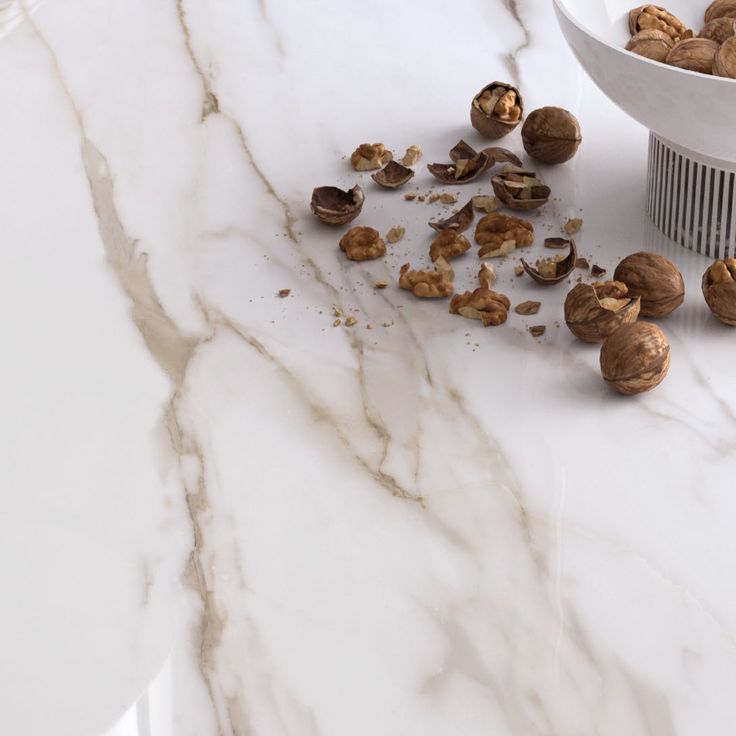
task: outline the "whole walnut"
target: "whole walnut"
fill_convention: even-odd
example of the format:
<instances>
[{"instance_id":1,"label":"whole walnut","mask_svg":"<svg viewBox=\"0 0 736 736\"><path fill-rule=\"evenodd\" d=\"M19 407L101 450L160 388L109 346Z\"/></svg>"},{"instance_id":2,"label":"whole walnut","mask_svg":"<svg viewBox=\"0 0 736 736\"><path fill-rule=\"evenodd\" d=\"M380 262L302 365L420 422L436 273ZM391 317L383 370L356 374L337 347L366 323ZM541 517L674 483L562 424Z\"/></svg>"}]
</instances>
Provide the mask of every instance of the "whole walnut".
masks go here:
<instances>
[{"instance_id":1,"label":"whole walnut","mask_svg":"<svg viewBox=\"0 0 736 736\"><path fill-rule=\"evenodd\" d=\"M497 326L506 322L511 301L504 295L484 287L479 287L473 291L455 295L451 301L450 314L458 314L467 318L480 320L484 326Z\"/></svg>"},{"instance_id":2,"label":"whole walnut","mask_svg":"<svg viewBox=\"0 0 736 736\"><path fill-rule=\"evenodd\" d=\"M386 246L378 231L373 228L367 227L353 227L345 233L339 242L340 249L345 252L348 259L356 261L363 261L375 259L385 255L386 251Z\"/></svg>"},{"instance_id":3,"label":"whole walnut","mask_svg":"<svg viewBox=\"0 0 736 736\"><path fill-rule=\"evenodd\" d=\"M674 46L674 42L671 37L664 32L656 29L646 29L638 33L632 37L626 46L626 49L640 56L664 63L670 51Z\"/></svg>"},{"instance_id":4,"label":"whole walnut","mask_svg":"<svg viewBox=\"0 0 736 736\"><path fill-rule=\"evenodd\" d=\"M706 23L719 18L726 17L736 18L736 0L715 0L707 9L705 12L704 19Z\"/></svg>"},{"instance_id":5,"label":"whole walnut","mask_svg":"<svg viewBox=\"0 0 736 736\"><path fill-rule=\"evenodd\" d=\"M714 60L719 48L719 44L712 40L703 38L689 38L677 42L667 56L666 63L673 66L704 74L711 74L713 70Z\"/></svg>"},{"instance_id":6,"label":"whole walnut","mask_svg":"<svg viewBox=\"0 0 736 736\"><path fill-rule=\"evenodd\" d=\"M603 344L600 355L601 374L606 383L617 392L626 395L637 394L651 390L661 383L668 372L670 361L670 347L666 336L658 326L644 322L635 322L623 326L613 332Z\"/></svg>"},{"instance_id":7,"label":"whole walnut","mask_svg":"<svg viewBox=\"0 0 736 736\"><path fill-rule=\"evenodd\" d=\"M459 234L454 230L448 229L440 232L432 242L430 249L430 257L432 261L436 261L441 257L448 261L463 254L471 247L469 242L464 236Z\"/></svg>"},{"instance_id":8,"label":"whole walnut","mask_svg":"<svg viewBox=\"0 0 736 736\"><path fill-rule=\"evenodd\" d=\"M644 5L629 11L629 29L632 35L646 29L654 29L663 31L674 41L693 36L692 31L688 29L683 22L663 7L651 5Z\"/></svg>"},{"instance_id":9,"label":"whole walnut","mask_svg":"<svg viewBox=\"0 0 736 736\"><path fill-rule=\"evenodd\" d=\"M718 320L729 326L736 326L736 259L718 260L710 266L703 275L702 288L705 299L711 311Z\"/></svg>"},{"instance_id":10,"label":"whole walnut","mask_svg":"<svg viewBox=\"0 0 736 736\"><path fill-rule=\"evenodd\" d=\"M668 315L683 303L685 291L684 281L680 272L672 262L661 255L645 252L638 252L627 257L619 263L614 273L614 280L627 284L629 297L641 297L641 307L640 312L642 316L658 318Z\"/></svg>"},{"instance_id":11,"label":"whole walnut","mask_svg":"<svg viewBox=\"0 0 736 736\"><path fill-rule=\"evenodd\" d=\"M736 78L736 37L726 39L715 54L713 66L713 74L716 76L730 78Z\"/></svg>"},{"instance_id":12,"label":"whole walnut","mask_svg":"<svg viewBox=\"0 0 736 736\"><path fill-rule=\"evenodd\" d=\"M724 17L717 18L705 24L697 36L700 38L707 38L721 44L736 34L736 18Z\"/></svg>"},{"instance_id":13,"label":"whole walnut","mask_svg":"<svg viewBox=\"0 0 736 736\"><path fill-rule=\"evenodd\" d=\"M578 120L567 110L557 107L545 107L534 111L528 116L522 128L522 137L524 148L530 157L543 163L552 164L564 163L574 157L582 141L580 126Z\"/></svg>"},{"instance_id":14,"label":"whole walnut","mask_svg":"<svg viewBox=\"0 0 736 736\"><path fill-rule=\"evenodd\" d=\"M622 326L636 321L640 310L640 298L629 298L627 286L621 282L609 281L604 283L578 284L567 295L564 306L565 321L572 333L582 341L592 343L602 342L611 334Z\"/></svg>"}]
</instances>

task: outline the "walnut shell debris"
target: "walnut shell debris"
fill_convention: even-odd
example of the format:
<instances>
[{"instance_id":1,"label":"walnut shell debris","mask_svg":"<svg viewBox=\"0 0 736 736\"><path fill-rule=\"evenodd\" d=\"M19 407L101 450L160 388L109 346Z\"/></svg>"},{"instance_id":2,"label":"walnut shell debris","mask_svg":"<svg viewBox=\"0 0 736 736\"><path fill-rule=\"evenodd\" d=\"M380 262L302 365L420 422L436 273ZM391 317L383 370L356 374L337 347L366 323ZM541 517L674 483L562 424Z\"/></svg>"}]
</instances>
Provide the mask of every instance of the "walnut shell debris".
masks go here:
<instances>
[{"instance_id":1,"label":"walnut shell debris","mask_svg":"<svg viewBox=\"0 0 736 736\"><path fill-rule=\"evenodd\" d=\"M479 287L473 291L455 295L451 301L449 310L451 314L457 314L466 318L480 320L484 327L491 326L497 326L506 322L510 305L509 299L504 295L483 287Z\"/></svg>"},{"instance_id":2,"label":"walnut shell debris","mask_svg":"<svg viewBox=\"0 0 736 736\"><path fill-rule=\"evenodd\" d=\"M413 170L393 160L391 160L384 168L370 176L376 183L385 188L395 189L405 184L412 179L415 174Z\"/></svg>"},{"instance_id":3,"label":"walnut shell debris","mask_svg":"<svg viewBox=\"0 0 736 736\"><path fill-rule=\"evenodd\" d=\"M684 280L680 272L672 262L663 256L654 253L640 252L628 256L619 263L614 273L614 280L625 283L631 297L641 297L641 316L659 318L668 315L684 302L685 290Z\"/></svg>"},{"instance_id":4,"label":"walnut shell debris","mask_svg":"<svg viewBox=\"0 0 736 736\"><path fill-rule=\"evenodd\" d=\"M671 49L666 58L666 63L672 66L704 74L711 74L713 70L715 57L719 49L719 44L713 40L702 38L689 38L680 41Z\"/></svg>"},{"instance_id":5,"label":"walnut shell debris","mask_svg":"<svg viewBox=\"0 0 736 736\"><path fill-rule=\"evenodd\" d=\"M645 29L634 35L627 44L625 49L640 56L664 63L669 53L673 48L675 44L672 38L663 31L655 29Z\"/></svg>"},{"instance_id":6,"label":"walnut shell debris","mask_svg":"<svg viewBox=\"0 0 736 736\"><path fill-rule=\"evenodd\" d=\"M702 291L707 304L714 316L725 325L736 326L736 259L717 260L704 273L702 281Z\"/></svg>"},{"instance_id":7,"label":"walnut shell debris","mask_svg":"<svg viewBox=\"0 0 736 736\"><path fill-rule=\"evenodd\" d=\"M359 146L351 155L350 162L354 170L359 171L365 171L379 169L393 159L392 153L381 143L370 144L364 143Z\"/></svg>"},{"instance_id":8,"label":"walnut shell debris","mask_svg":"<svg viewBox=\"0 0 736 736\"><path fill-rule=\"evenodd\" d=\"M429 253L432 261L437 261L440 257L448 261L461 255L469 250L471 246L468 240L462 235L453 230L445 230L440 232L431 244Z\"/></svg>"},{"instance_id":9,"label":"walnut shell debris","mask_svg":"<svg viewBox=\"0 0 736 736\"><path fill-rule=\"evenodd\" d=\"M499 139L511 132L517 127L523 116L524 105L522 96L517 88L509 84L497 81L485 86L472 100L470 114L471 122L474 128L484 137L492 139Z\"/></svg>"},{"instance_id":10,"label":"walnut shell debris","mask_svg":"<svg viewBox=\"0 0 736 736\"><path fill-rule=\"evenodd\" d=\"M600 355L601 374L606 383L617 392L626 395L633 395L651 390L663 381L668 371L670 363L670 347L666 336L657 325L644 322L635 322L623 326L613 332L603 344Z\"/></svg>"},{"instance_id":11,"label":"walnut shell debris","mask_svg":"<svg viewBox=\"0 0 736 736\"><path fill-rule=\"evenodd\" d=\"M725 17L732 18L736 18L736 0L714 0L705 12L704 17L705 22L708 23L716 19Z\"/></svg>"},{"instance_id":12,"label":"walnut shell debris","mask_svg":"<svg viewBox=\"0 0 736 736\"><path fill-rule=\"evenodd\" d=\"M519 170L509 170L493 176L491 180L495 194L508 208L518 210L529 210L536 209L547 203L551 192L550 188L539 179L534 172Z\"/></svg>"},{"instance_id":13,"label":"walnut shell debris","mask_svg":"<svg viewBox=\"0 0 736 736\"><path fill-rule=\"evenodd\" d=\"M519 304L515 307L515 312L519 314L524 316L533 315L538 313L541 306L541 302L537 301L526 301Z\"/></svg>"},{"instance_id":14,"label":"walnut shell debris","mask_svg":"<svg viewBox=\"0 0 736 736\"><path fill-rule=\"evenodd\" d=\"M560 255L553 257L538 259L534 267L530 266L523 258L521 261L525 271L533 280L542 285L552 285L560 282L570 275L574 269L577 258L575 242L571 240L569 243L569 253L566 255Z\"/></svg>"},{"instance_id":15,"label":"walnut shell debris","mask_svg":"<svg viewBox=\"0 0 736 736\"><path fill-rule=\"evenodd\" d=\"M569 248L571 240L564 238L552 237L554 238L546 238L544 241L544 247L552 249L560 249Z\"/></svg>"},{"instance_id":16,"label":"walnut shell debris","mask_svg":"<svg viewBox=\"0 0 736 736\"><path fill-rule=\"evenodd\" d=\"M475 232L475 241L482 246L479 251L479 258L500 257L509 253L517 248L532 245L534 238L534 229L532 223L526 220L496 212L485 216L478 222Z\"/></svg>"},{"instance_id":17,"label":"walnut shell debris","mask_svg":"<svg viewBox=\"0 0 736 736\"><path fill-rule=\"evenodd\" d=\"M333 186L316 187L313 191L310 206L312 211L318 219L327 224L340 225L347 224L356 218L361 212L365 199L362 188L357 185L351 189L346 191Z\"/></svg>"},{"instance_id":18,"label":"walnut shell debris","mask_svg":"<svg viewBox=\"0 0 736 736\"><path fill-rule=\"evenodd\" d=\"M599 278L606 274L606 269L603 268L596 264L591 267L591 275L595 278Z\"/></svg>"},{"instance_id":19,"label":"walnut shell debris","mask_svg":"<svg viewBox=\"0 0 736 736\"><path fill-rule=\"evenodd\" d=\"M446 219L434 222L428 222L429 226L436 231L453 230L458 233L463 232L469 228L474 219L472 200L466 203L458 212Z\"/></svg>"},{"instance_id":20,"label":"walnut shell debris","mask_svg":"<svg viewBox=\"0 0 736 736\"><path fill-rule=\"evenodd\" d=\"M629 30L633 36L643 30L652 29L662 31L675 42L693 35L692 31L688 29L684 23L663 7L651 5L643 5L631 10L629 14Z\"/></svg>"},{"instance_id":21,"label":"walnut shell debris","mask_svg":"<svg viewBox=\"0 0 736 736\"><path fill-rule=\"evenodd\" d=\"M567 110L557 107L544 107L532 112L527 118L522 129L522 139L525 150L530 157L540 162L548 164L560 164L566 162L575 156L582 142L580 125L576 117Z\"/></svg>"},{"instance_id":22,"label":"walnut shell debris","mask_svg":"<svg viewBox=\"0 0 736 736\"><path fill-rule=\"evenodd\" d=\"M411 270L410 264L404 264L400 269L399 287L410 291L418 298L445 298L453 294L454 288L454 273L448 262L443 258L439 258L435 263L435 270L429 271Z\"/></svg>"},{"instance_id":23,"label":"walnut shell debris","mask_svg":"<svg viewBox=\"0 0 736 736\"><path fill-rule=\"evenodd\" d=\"M580 340L590 343L602 342L620 326L637 321L640 309L640 298L630 298L626 285L620 282L609 281L604 283L586 284L579 284L570 291L565 301L564 310L566 324L572 333Z\"/></svg>"},{"instance_id":24,"label":"walnut shell debris","mask_svg":"<svg viewBox=\"0 0 736 736\"><path fill-rule=\"evenodd\" d=\"M368 227L355 227L348 230L339 242L339 247L346 255L349 260L360 261L372 260L383 256L386 252L386 245L376 229Z\"/></svg>"},{"instance_id":25,"label":"walnut shell debris","mask_svg":"<svg viewBox=\"0 0 736 736\"><path fill-rule=\"evenodd\" d=\"M712 40L719 44L723 43L730 38L736 35L736 13L734 17L724 17L716 18L705 24L699 33L697 38L703 38Z\"/></svg>"}]
</instances>

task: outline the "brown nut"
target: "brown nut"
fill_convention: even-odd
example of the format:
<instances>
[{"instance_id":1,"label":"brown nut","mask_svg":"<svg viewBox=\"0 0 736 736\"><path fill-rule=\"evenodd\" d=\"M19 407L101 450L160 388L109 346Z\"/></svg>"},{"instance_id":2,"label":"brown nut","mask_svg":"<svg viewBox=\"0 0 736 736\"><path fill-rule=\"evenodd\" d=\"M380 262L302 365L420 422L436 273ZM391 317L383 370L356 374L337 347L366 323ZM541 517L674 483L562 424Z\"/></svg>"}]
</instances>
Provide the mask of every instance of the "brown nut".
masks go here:
<instances>
[{"instance_id":1,"label":"brown nut","mask_svg":"<svg viewBox=\"0 0 736 736\"><path fill-rule=\"evenodd\" d=\"M608 385L619 393L626 395L637 394L651 390L661 383L668 371L670 362L670 350L667 338L660 328L656 325L644 322L635 322L623 326L613 332L603 344L600 355L600 364L602 376Z\"/></svg>"},{"instance_id":2,"label":"brown nut","mask_svg":"<svg viewBox=\"0 0 736 736\"><path fill-rule=\"evenodd\" d=\"M464 236L460 235L454 230L444 230L439 233L430 246L430 257L432 261L437 261L440 257L448 261L461 255L470 249L470 243Z\"/></svg>"},{"instance_id":3,"label":"brown nut","mask_svg":"<svg viewBox=\"0 0 736 736\"><path fill-rule=\"evenodd\" d=\"M528 221L496 212L486 215L478 222L475 232L475 241L482 246L479 252L479 258L494 257L505 255L518 247L523 247L531 245L534 239L534 229L532 224ZM505 252L501 252L506 246Z\"/></svg>"},{"instance_id":4,"label":"brown nut","mask_svg":"<svg viewBox=\"0 0 736 736\"><path fill-rule=\"evenodd\" d=\"M373 260L386 254L386 247L377 230L369 227L354 227L347 231L340 241L339 246L342 251L344 251L348 259L356 261L360 261Z\"/></svg>"},{"instance_id":5,"label":"brown nut","mask_svg":"<svg viewBox=\"0 0 736 736\"><path fill-rule=\"evenodd\" d=\"M719 44L712 40L703 38L692 38L678 41L667 56L666 63L676 67L704 74L712 74L714 62L716 53L719 49Z\"/></svg>"},{"instance_id":6,"label":"brown nut","mask_svg":"<svg viewBox=\"0 0 736 736\"><path fill-rule=\"evenodd\" d=\"M629 14L629 31L634 35L645 29L655 29L665 32L674 42L684 38L692 37L692 31L688 30L685 24L663 7L651 5L644 5L631 10Z\"/></svg>"},{"instance_id":7,"label":"brown nut","mask_svg":"<svg viewBox=\"0 0 736 736\"><path fill-rule=\"evenodd\" d=\"M707 9L705 12L704 17L705 22L708 23L716 19L724 17L736 18L736 0L715 0Z\"/></svg>"},{"instance_id":8,"label":"brown nut","mask_svg":"<svg viewBox=\"0 0 736 736\"><path fill-rule=\"evenodd\" d=\"M333 186L318 187L313 190L311 202L311 210L321 221L328 224L341 225L349 223L359 215L364 203L364 195L360 186L356 185L352 189L345 191Z\"/></svg>"},{"instance_id":9,"label":"brown nut","mask_svg":"<svg viewBox=\"0 0 736 736\"><path fill-rule=\"evenodd\" d=\"M455 214L444 220L428 223L431 228L439 232L446 230L453 230L458 233L463 232L473 223L474 215L472 200L467 203L459 210Z\"/></svg>"},{"instance_id":10,"label":"brown nut","mask_svg":"<svg viewBox=\"0 0 736 736\"><path fill-rule=\"evenodd\" d=\"M706 302L714 316L723 323L730 326L736 326L736 259L718 260L709 267L703 275L702 284L702 289Z\"/></svg>"},{"instance_id":11,"label":"brown nut","mask_svg":"<svg viewBox=\"0 0 736 736\"><path fill-rule=\"evenodd\" d=\"M450 296L454 290L454 273L448 262L443 258L439 258L435 263L434 271L422 271L412 270L408 263L403 265L400 270L399 287L410 291L418 298L444 298Z\"/></svg>"},{"instance_id":12,"label":"brown nut","mask_svg":"<svg viewBox=\"0 0 736 736\"><path fill-rule=\"evenodd\" d=\"M455 295L451 301L449 310L451 314L457 314L470 319L477 319L481 321L484 327L490 325L497 326L506 322L510 305L509 299L504 295L483 287L479 287L472 292L468 291L462 294Z\"/></svg>"},{"instance_id":13,"label":"brown nut","mask_svg":"<svg viewBox=\"0 0 736 736\"><path fill-rule=\"evenodd\" d=\"M548 164L559 164L570 160L576 153L582 141L580 126L578 120L567 110L557 107L546 107L533 111L527 118L522 129L522 138L524 147L529 156L538 161Z\"/></svg>"},{"instance_id":14,"label":"brown nut","mask_svg":"<svg viewBox=\"0 0 736 736\"><path fill-rule=\"evenodd\" d=\"M370 176L376 183L385 188L394 189L406 184L415 175L413 170L393 160L391 160L384 168Z\"/></svg>"},{"instance_id":15,"label":"brown nut","mask_svg":"<svg viewBox=\"0 0 736 736\"><path fill-rule=\"evenodd\" d=\"M697 36L701 38L711 39L717 43L721 44L736 34L736 17L721 17L706 23Z\"/></svg>"},{"instance_id":16,"label":"brown nut","mask_svg":"<svg viewBox=\"0 0 736 736\"><path fill-rule=\"evenodd\" d=\"M646 29L638 33L632 37L626 46L626 49L640 56L664 63L667 56L670 51L674 46L674 41L663 31L655 29Z\"/></svg>"},{"instance_id":17,"label":"brown nut","mask_svg":"<svg viewBox=\"0 0 736 736\"><path fill-rule=\"evenodd\" d=\"M532 172L512 168L512 170L505 171L492 177L491 182L496 195L509 209L522 210L529 210L536 209L546 204L552 191Z\"/></svg>"},{"instance_id":18,"label":"brown nut","mask_svg":"<svg viewBox=\"0 0 736 736\"><path fill-rule=\"evenodd\" d=\"M359 146L351 155L351 164L354 170L359 171L367 171L381 168L387 163L392 160L392 153L386 149L383 143L368 144L364 143Z\"/></svg>"},{"instance_id":19,"label":"brown nut","mask_svg":"<svg viewBox=\"0 0 736 736\"><path fill-rule=\"evenodd\" d=\"M493 82L485 87L472 99L470 115L472 125L483 136L490 139L500 139L515 129L518 125L523 116L523 99L517 88L509 84L501 82Z\"/></svg>"},{"instance_id":20,"label":"brown nut","mask_svg":"<svg viewBox=\"0 0 736 736\"><path fill-rule=\"evenodd\" d=\"M713 65L713 75L721 77L736 78L736 36L725 41L716 52Z\"/></svg>"},{"instance_id":21,"label":"brown nut","mask_svg":"<svg viewBox=\"0 0 736 736\"><path fill-rule=\"evenodd\" d=\"M614 273L614 279L627 285L630 298L641 297L641 316L659 318L668 315L683 303L685 291L683 278L676 266L668 259L658 254L643 252L638 252L627 257L619 263Z\"/></svg>"},{"instance_id":22,"label":"brown nut","mask_svg":"<svg viewBox=\"0 0 736 736\"><path fill-rule=\"evenodd\" d=\"M636 321L640 310L640 298L629 298L626 284L610 281L605 283L585 284L578 284L567 295L564 306L565 321L572 333L580 340L591 343L603 342L607 337L622 326Z\"/></svg>"},{"instance_id":23,"label":"brown nut","mask_svg":"<svg viewBox=\"0 0 736 736\"><path fill-rule=\"evenodd\" d=\"M560 282L570 275L574 269L577 259L577 255L575 242L571 240L569 244L569 253L566 255L561 255L539 259L536 262L535 267L531 267L523 258L521 264L528 275L536 282L543 285L552 285Z\"/></svg>"}]
</instances>

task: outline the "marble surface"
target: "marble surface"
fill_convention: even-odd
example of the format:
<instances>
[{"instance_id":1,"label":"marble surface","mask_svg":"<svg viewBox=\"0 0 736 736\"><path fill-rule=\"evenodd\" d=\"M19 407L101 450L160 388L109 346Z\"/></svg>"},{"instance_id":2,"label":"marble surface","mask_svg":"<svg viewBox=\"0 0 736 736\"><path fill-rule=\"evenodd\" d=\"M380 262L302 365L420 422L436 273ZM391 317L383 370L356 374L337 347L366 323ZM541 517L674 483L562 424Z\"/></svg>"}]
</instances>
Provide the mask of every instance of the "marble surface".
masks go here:
<instances>
[{"instance_id":1,"label":"marble surface","mask_svg":"<svg viewBox=\"0 0 736 736\"><path fill-rule=\"evenodd\" d=\"M697 290L706 261L662 240L643 215L647 133L607 101L581 73L556 27L550 2L535 0L388 3L170 0L5 0L0 4L2 256L0 297L5 317L3 375L0 649L0 724L15 736L318 736L492 734L500 736L727 736L736 716L736 599L732 593L736 407L732 333L712 320ZM535 219L538 245L570 216L581 214L580 253L610 270L624 254L644 248L675 258L687 279L687 304L661 324L673 344L670 376L656 392L629 400L612 395L599 379L596 348L577 344L560 321L565 285L546 290L511 274L515 256L498 266L499 286L514 302L540 295L541 314L488 329L447 313L447 304L420 302L394 286L401 263L427 264L428 221L446 208L407 201L351 171L345 158L360 141L381 141L399 152L416 142L426 151L412 187L425 192L432 184L423 164L442 160L459 137L481 143L468 124L468 101L495 77L520 83L529 110L548 103L566 106L580 116L585 142L573 163L542 172L555 197ZM407 234L380 262L348 263L336 249L341 232L313 220L307 205L314 185L362 183L368 199L358 224L407 227ZM478 265L474 250L456 262L457 288L471 287ZM357 317L355 328L332 327L334 307ZM546 323L545 337L533 340L526 327ZM518 130L504 144L521 152ZM488 190L487 178L462 193Z\"/></svg>"}]
</instances>

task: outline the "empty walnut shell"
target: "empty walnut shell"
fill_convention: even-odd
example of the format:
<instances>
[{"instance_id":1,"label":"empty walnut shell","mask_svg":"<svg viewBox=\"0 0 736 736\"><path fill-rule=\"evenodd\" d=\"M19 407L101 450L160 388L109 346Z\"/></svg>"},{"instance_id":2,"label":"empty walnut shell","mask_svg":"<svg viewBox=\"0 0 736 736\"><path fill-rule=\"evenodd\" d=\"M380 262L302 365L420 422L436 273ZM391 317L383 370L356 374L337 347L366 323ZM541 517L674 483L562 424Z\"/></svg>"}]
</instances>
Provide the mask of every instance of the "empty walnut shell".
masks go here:
<instances>
[{"instance_id":1,"label":"empty walnut shell","mask_svg":"<svg viewBox=\"0 0 736 736\"><path fill-rule=\"evenodd\" d=\"M530 266L526 260L521 259L521 264L528 275L536 282L543 285L552 285L560 282L572 273L575 268L577 257L576 247L575 242L571 240L568 255L539 259L536 263L536 267Z\"/></svg>"},{"instance_id":2,"label":"empty walnut shell","mask_svg":"<svg viewBox=\"0 0 736 736\"><path fill-rule=\"evenodd\" d=\"M719 49L719 44L712 40L703 38L689 38L677 42L666 57L666 63L672 66L704 74L712 74L714 62L716 53Z\"/></svg>"},{"instance_id":3,"label":"empty walnut shell","mask_svg":"<svg viewBox=\"0 0 736 736\"><path fill-rule=\"evenodd\" d=\"M376 183L385 188L394 189L399 187L405 184L413 178L414 174L413 170L392 159L383 169L374 173L371 177Z\"/></svg>"},{"instance_id":4,"label":"empty walnut shell","mask_svg":"<svg viewBox=\"0 0 736 736\"><path fill-rule=\"evenodd\" d=\"M675 265L665 257L654 253L641 252L630 255L621 261L614 272L614 280L626 283L630 297L641 297L641 315L646 317L661 318L672 312L684 302L685 289L683 277Z\"/></svg>"},{"instance_id":5,"label":"empty walnut shell","mask_svg":"<svg viewBox=\"0 0 736 736\"><path fill-rule=\"evenodd\" d=\"M721 17L706 23L699 33L697 37L709 39L721 44L736 34L736 17Z\"/></svg>"},{"instance_id":6,"label":"empty walnut shell","mask_svg":"<svg viewBox=\"0 0 736 736\"><path fill-rule=\"evenodd\" d=\"M547 203L552 190L547 186L536 176L535 172L516 170L499 173L491 178L491 182L496 195L509 209L522 210L533 210Z\"/></svg>"},{"instance_id":7,"label":"empty walnut shell","mask_svg":"<svg viewBox=\"0 0 736 736\"><path fill-rule=\"evenodd\" d=\"M490 139L499 139L511 132L517 127L523 116L523 99L518 89L510 84L496 81L484 87L473 99L471 105L470 116L473 127L483 136Z\"/></svg>"},{"instance_id":8,"label":"empty walnut shell","mask_svg":"<svg viewBox=\"0 0 736 736\"><path fill-rule=\"evenodd\" d=\"M601 342L624 324L635 322L638 317L640 309L640 298L630 298L625 283L608 281L604 283L588 284L578 284L567 295L564 306L565 321L568 327L577 338L585 342L594 343Z\"/></svg>"},{"instance_id":9,"label":"empty walnut shell","mask_svg":"<svg viewBox=\"0 0 736 736\"><path fill-rule=\"evenodd\" d=\"M704 15L704 19L706 23L719 18L726 17L736 18L736 0L715 0L707 9Z\"/></svg>"},{"instance_id":10,"label":"empty walnut shell","mask_svg":"<svg viewBox=\"0 0 736 736\"><path fill-rule=\"evenodd\" d=\"M710 266L703 275L702 284L702 290L707 304L714 316L724 324L736 327L736 259L718 260Z\"/></svg>"},{"instance_id":11,"label":"empty walnut shell","mask_svg":"<svg viewBox=\"0 0 736 736\"><path fill-rule=\"evenodd\" d=\"M522 139L524 147L529 156L538 161L548 164L561 164L573 158L577 151L582 141L581 129L577 118L565 109L557 107L545 107L534 111L528 116L522 128Z\"/></svg>"},{"instance_id":12,"label":"empty walnut shell","mask_svg":"<svg viewBox=\"0 0 736 736\"><path fill-rule=\"evenodd\" d=\"M450 217L444 220L428 223L430 227L439 232L446 230L453 230L458 233L463 232L469 228L474 219L474 213L472 199L466 204L459 211Z\"/></svg>"},{"instance_id":13,"label":"empty walnut shell","mask_svg":"<svg viewBox=\"0 0 736 736\"><path fill-rule=\"evenodd\" d=\"M723 43L715 54L713 66L713 74L716 76L730 78L736 78L736 36L727 40Z\"/></svg>"},{"instance_id":14,"label":"empty walnut shell","mask_svg":"<svg viewBox=\"0 0 736 736\"><path fill-rule=\"evenodd\" d=\"M503 324L507 319L511 301L504 295L484 287L480 287L471 292L469 291L455 295L451 301L449 310L451 314L457 314L470 319L479 319L485 328L490 325L497 326Z\"/></svg>"},{"instance_id":15,"label":"empty walnut shell","mask_svg":"<svg viewBox=\"0 0 736 736\"><path fill-rule=\"evenodd\" d=\"M603 344L600 355L600 364L602 376L608 385L619 393L626 395L637 394L651 390L661 383L668 372L670 361L670 350L667 338L660 328L656 325L644 322L635 322L620 327L609 336Z\"/></svg>"},{"instance_id":16,"label":"empty walnut shell","mask_svg":"<svg viewBox=\"0 0 736 736\"><path fill-rule=\"evenodd\" d=\"M670 51L674 46L674 42L671 37L662 31L655 29L648 29L639 32L631 38L626 47L627 50L643 57L664 63Z\"/></svg>"},{"instance_id":17,"label":"empty walnut shell","mask_svg":"<svg viewBox=\"0 0 736 736\"><path fill-rule=\"evenodd\" d=\"M344 191L336 187L330 186L314 188L310 205L313 213L323 222L328 224L339 225L347 224L356 218L361 212L364 202L364 195L360 186L356 185L351 190Z\"/></svg>"},{"instance_id":18,"label":"empty walnut shell","mask_svg":"<svg viewBox=\"0 0 736 736\"><path fill-rule=\"evenodd\" d=\"M693 36L693 32L687 28L685 24L663 7L651 5L644 5L629 11L629 31L634 35L645 29L654 29L663 31L675 41Z\"/></svg>"}]
</instances>

